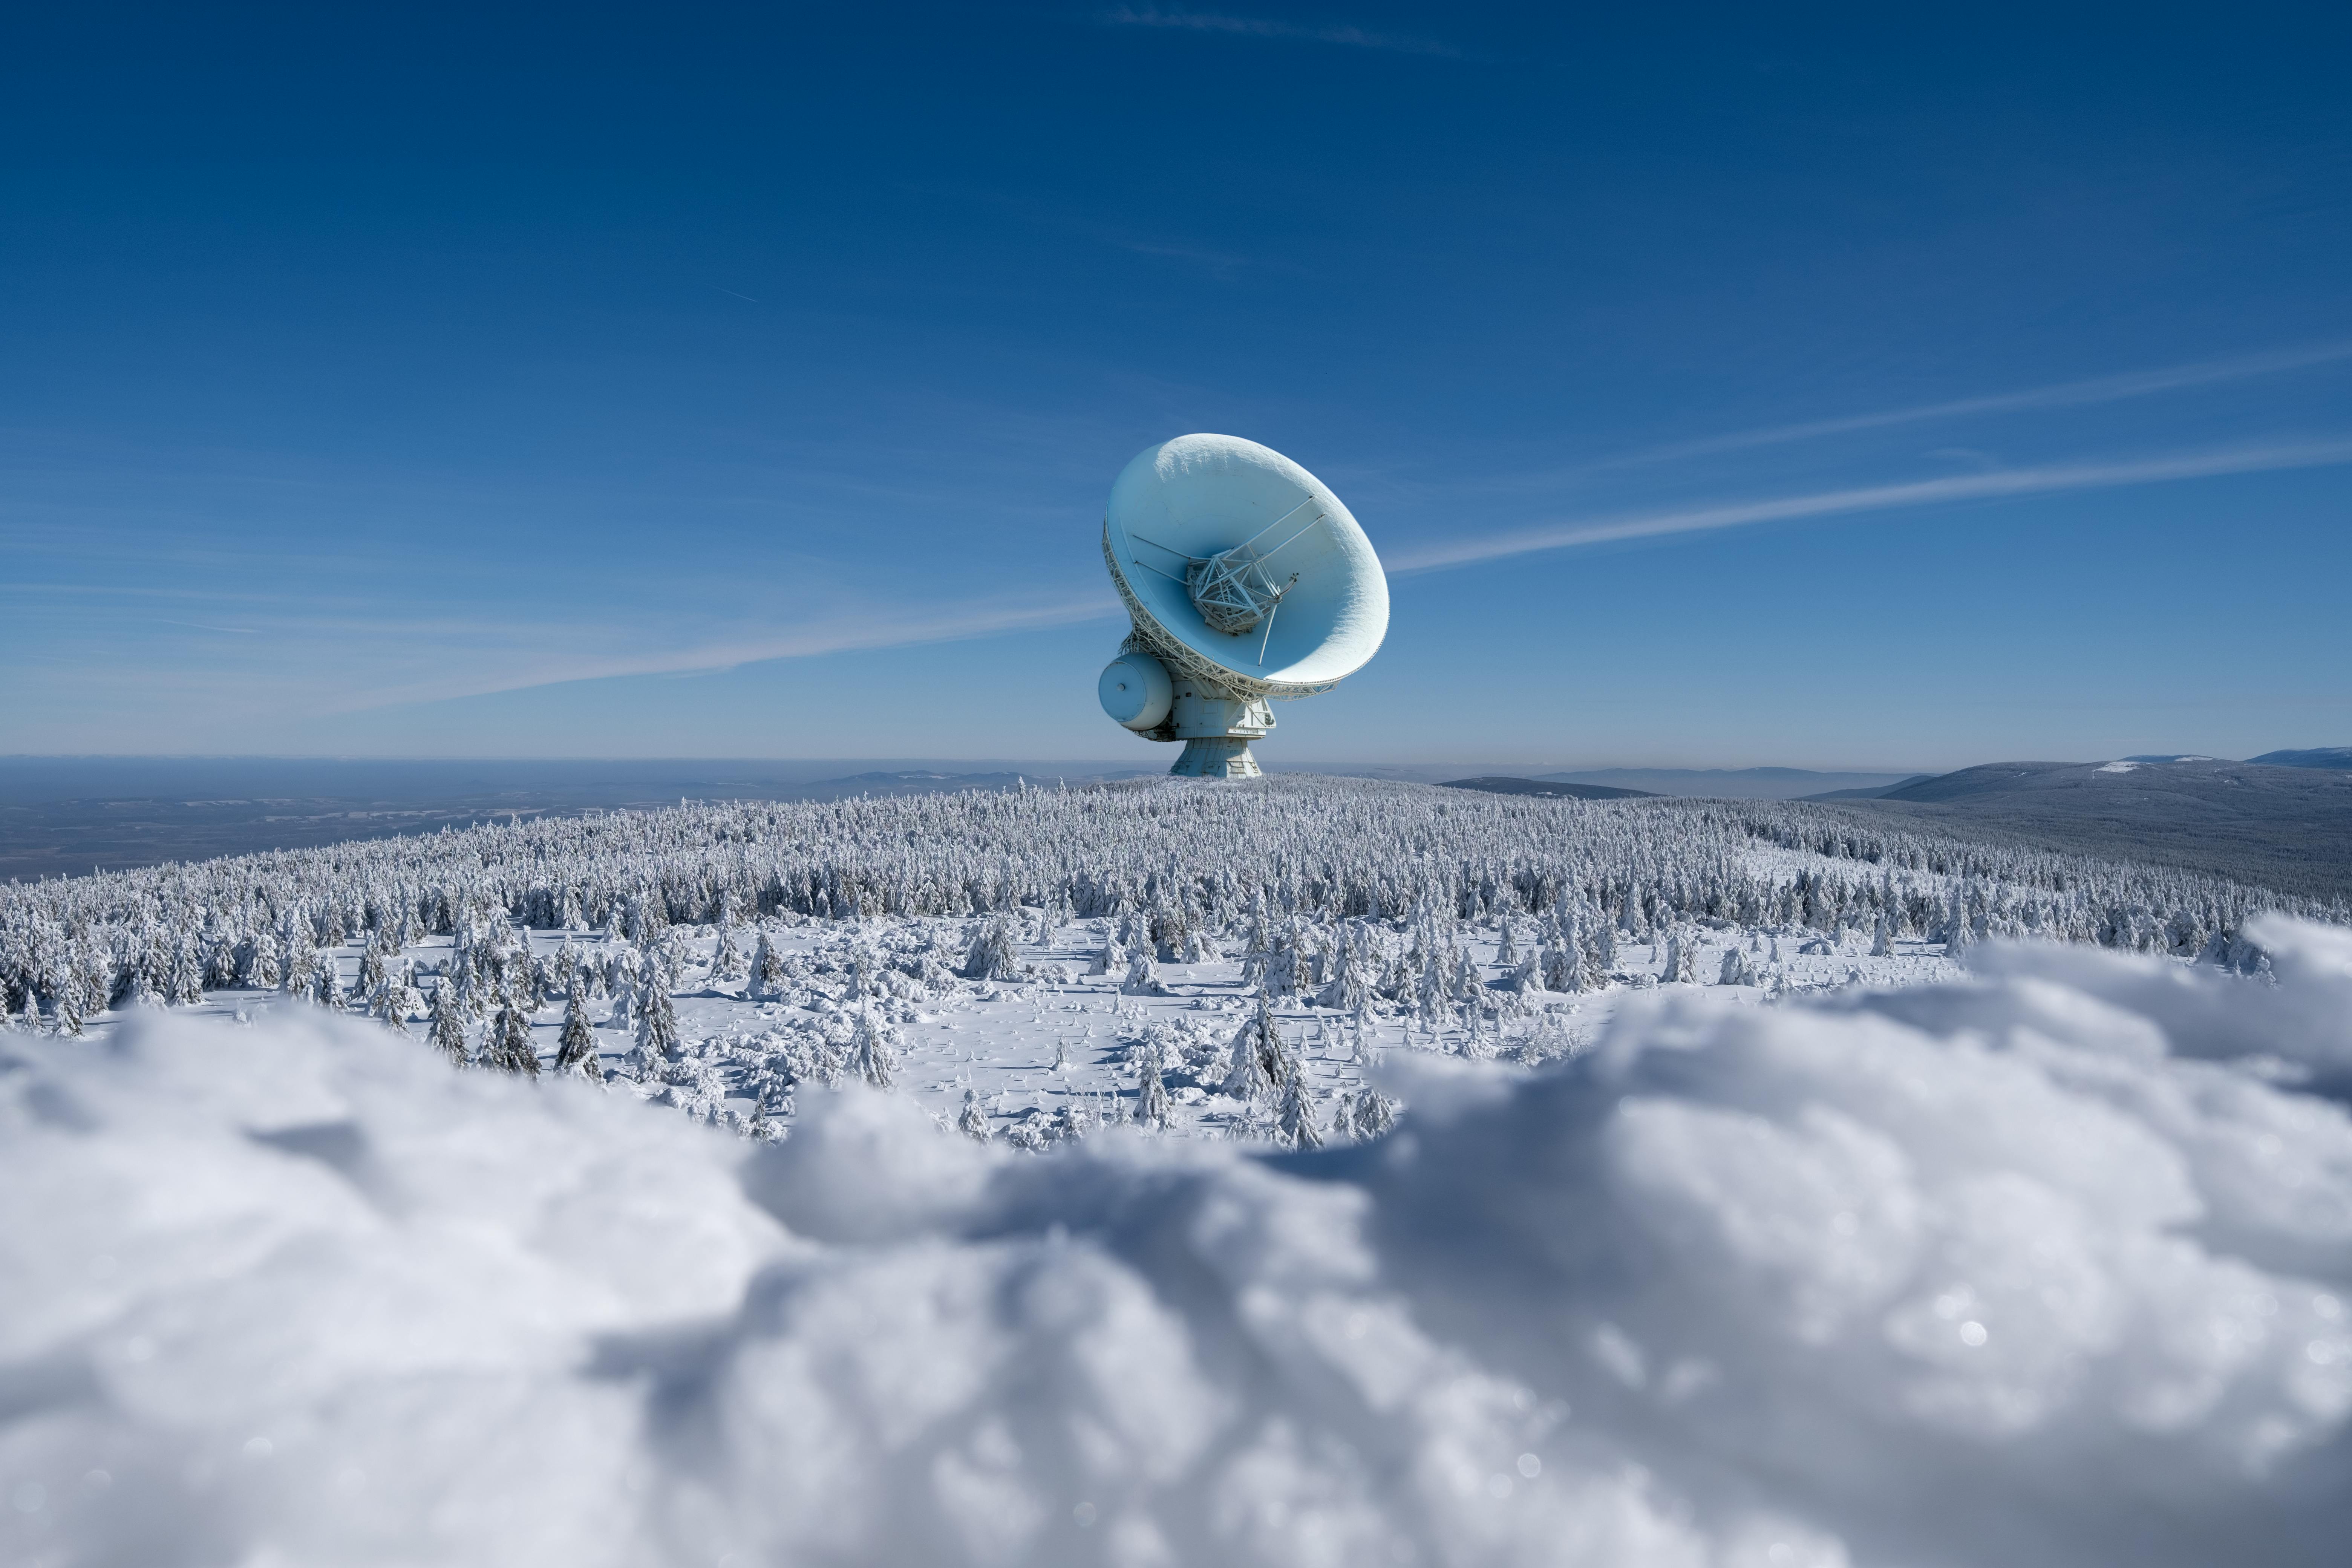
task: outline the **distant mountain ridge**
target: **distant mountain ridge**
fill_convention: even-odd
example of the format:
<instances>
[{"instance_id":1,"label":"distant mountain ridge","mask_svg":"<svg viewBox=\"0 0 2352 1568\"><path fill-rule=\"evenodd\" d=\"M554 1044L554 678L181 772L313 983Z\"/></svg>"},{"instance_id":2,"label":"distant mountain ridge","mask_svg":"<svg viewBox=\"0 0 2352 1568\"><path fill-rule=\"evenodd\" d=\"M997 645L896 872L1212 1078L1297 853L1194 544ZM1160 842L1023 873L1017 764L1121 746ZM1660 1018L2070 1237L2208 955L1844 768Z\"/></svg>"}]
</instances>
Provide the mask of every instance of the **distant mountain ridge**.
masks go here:
<instances>
[{"instance_id":1,"label":"distant mountain ridge","mask_svg":"<svg viewBox=\"0 0 2352 1568\"><path fill-rule=\"evenodd\" d=\"M2153 762L2120 759L2101 763L2012 761L1968 768L1836 803L1846 809L1919 816L1952 831L2036 847L2200 869L2295 893L2352 897L2352 775L2329 764L2284 765L2210 759Z\"/></svg>"},{"instance_id":2,"label":"distant mountain ridge","mask_svg":"<svg viewBox=\"0 0 2352 1568\"><path fill-rule=\"evenodd\" d=\"M2253 763L2270 765L2335 770L2352 770L2352 746L2305 750L2273 751L2248 760Z\"/></svg>"},{"instance_id":3,"label":"distant mountain ridge","mask_svg":"<svg viewBox=\"0 0 2352 1568\"><path fill-rule=\"evenodd\" d=\"M1659 798L1651 792L1612 786L1495 775L1443 782L1438 787L1507 795L1528 795L1544 798L1604 799L1629 798Z\"/></svg>"},{"instance_id":4,"label":"distant mountain ridge","mask_svg":"<svg viewBox=\"0 0 2352 1568\"><path fill-rule=\"evenodd\" d=\"M1893 787L1924 775L1914 773L1826 772L1784 767L1755 767L1739 769L1627 768L1556 772L1533 775L1537 782L1578 784L1628 790L1642 794L1690 797L1782 800L1818 795L1829 792L1866 791Z\"/></svg>"}]
</instances>

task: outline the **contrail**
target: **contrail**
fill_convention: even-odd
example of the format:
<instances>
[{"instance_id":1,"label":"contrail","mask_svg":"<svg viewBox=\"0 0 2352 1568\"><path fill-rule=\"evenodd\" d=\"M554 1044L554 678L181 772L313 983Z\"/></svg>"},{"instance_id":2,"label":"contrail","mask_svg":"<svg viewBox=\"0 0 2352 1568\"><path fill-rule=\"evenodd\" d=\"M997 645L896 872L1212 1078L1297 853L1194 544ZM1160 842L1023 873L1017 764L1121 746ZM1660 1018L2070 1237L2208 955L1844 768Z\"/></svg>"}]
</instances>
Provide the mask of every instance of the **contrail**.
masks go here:
<instances>
[{"instance_id":1,"label":"contrail","mask_svg":"<svg viewBox=\"0 0 2352 1568\"><path fill-rule=\"evenodd\" d=\"M1616 541L1710 531L1769 521L1906 509L1964 500L2133 486L2212 476L2325 467L2352 462L2352 439L2300 445L2238 448L2137 461L2053 465L1611 518L1540 527L1407 550L1383 563L1391 576L1533 552Z\"/></svg>"},{"instance_id":2,"label":"contrail","mask_svg":"<svg viewBox=\"0 0 2352 1568\"><path fill-rule=\"evenodd\" d=\"M2011 392L1691 439L1580 466L1577 471L1599 471L1720 452L1783 444L1862 431L1975 415L2050 407L2092 405L2197 386L2268 375L2352 359L2352 341L2333 342L2102 376Z\"/></svg>"}]
</instances>

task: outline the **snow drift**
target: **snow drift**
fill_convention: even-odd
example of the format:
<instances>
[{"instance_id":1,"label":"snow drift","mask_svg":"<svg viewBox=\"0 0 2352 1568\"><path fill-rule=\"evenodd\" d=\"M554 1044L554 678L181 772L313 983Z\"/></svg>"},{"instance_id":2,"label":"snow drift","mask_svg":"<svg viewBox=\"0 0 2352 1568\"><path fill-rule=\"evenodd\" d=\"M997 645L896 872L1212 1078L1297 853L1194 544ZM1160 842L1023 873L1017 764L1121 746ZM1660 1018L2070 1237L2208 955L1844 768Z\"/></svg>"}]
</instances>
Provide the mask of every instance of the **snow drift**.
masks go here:
<instances>
[{"instance_id":1,"label":"snow drift","mask_svg":"<svg viewBox=\"0 0 2352 1568\"><path fill-rule=\"evenodd\" d=\"M22 1564L1003 1563L1780 1564L2338 1562L2352 1521L2352 1128L2339 1098L2352 1067L2352 934L2277 921L2259 931L2276 984L2058 947L1980 948L1969 982L1773 1009L1656 992L1631 1004L1596 1050L1534 1076L1496 1067L1412 1076L1401 1129L1377 1143L1283 1159L1112 1132L1041 1158L971 1144L891 1094L814 1097L787 1142L752 1146L583 1084L453 1073L420 1045L331 1020L240 1030L156 1018L100 1046L6 1037L0 1094L0 1556Z\"/></svg>"}]
</instances>

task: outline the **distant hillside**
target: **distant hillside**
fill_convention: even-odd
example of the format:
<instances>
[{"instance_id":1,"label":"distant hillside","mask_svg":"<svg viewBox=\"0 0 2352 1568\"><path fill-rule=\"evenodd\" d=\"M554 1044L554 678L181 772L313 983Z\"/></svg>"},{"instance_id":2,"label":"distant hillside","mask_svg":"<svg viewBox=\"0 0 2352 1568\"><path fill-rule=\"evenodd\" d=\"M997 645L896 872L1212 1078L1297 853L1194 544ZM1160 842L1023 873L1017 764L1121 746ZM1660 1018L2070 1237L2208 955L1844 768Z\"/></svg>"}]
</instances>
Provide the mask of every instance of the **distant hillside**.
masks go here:
<instances>
[{"instance_id":1,"label":"distant hillside","mask_svg":"<svg viewBox=\"0 0 2352 1568\"><path fill-rule=\"evenodd\" d=\"M2352 770L2352 747L2332 747L2306 750L2274 751L2252 759L2253 763L2278 766L2337 770Z\"/></svg>"},{"instance_id":2,"label":"distant hillside","mask_svg":"<svg viewBox=\"0 0 2352 1568\"><path fill-rule=\"evenodd\" d=\"M1952 832L2072 852L2184 866L2284 890L2324 896L2352 897L2352 776L2327 768L2221 761L2146 763L2122 760L2105 763L2017 762L1983 765L1904 784L1874 798L1847 800L1850 809L1921 817Z\"/></svg>"},{"instance_id":3,"label":"distant hillside","mask_svg":"<svg viewBox=\"0 0 2352 1568\"><path fill-rule=\"evenodd\" d=\"M1440 787L1507 795L1529 795L1549 798L1604 799L1642 797L1655 798L1654 792L1611 786L1493 775L1444 782Z\"/></svg>"},{"instance_id":4,"label":"distant hillside","mask_svg":"<svg viewBox=\"0 0 2352 1568\"><path fill-rule=\"evenodd\" d=\"M1885 786L1833 790L1801 797L1804 800L1824 802L1846 800L1883 798L1895 791L1938 776L1928 774L1913 774L1893 784Z\"/></svg>"},{"instance_id":5,"label":"distant hillside","mask_svg":"<svg viewBox=\"0 0 2352 1568\"><path fill-rule=\"evenodd\" d=\"M1922 775L1894 773L1834 773L1780 767L1755 767L1740 769L1621 768L1537 774L1536 782L1595 785L1642 794L1689 797L1783 800L1820 795L1824 793L1889 788Z\"/></svg>"}]
</instances>

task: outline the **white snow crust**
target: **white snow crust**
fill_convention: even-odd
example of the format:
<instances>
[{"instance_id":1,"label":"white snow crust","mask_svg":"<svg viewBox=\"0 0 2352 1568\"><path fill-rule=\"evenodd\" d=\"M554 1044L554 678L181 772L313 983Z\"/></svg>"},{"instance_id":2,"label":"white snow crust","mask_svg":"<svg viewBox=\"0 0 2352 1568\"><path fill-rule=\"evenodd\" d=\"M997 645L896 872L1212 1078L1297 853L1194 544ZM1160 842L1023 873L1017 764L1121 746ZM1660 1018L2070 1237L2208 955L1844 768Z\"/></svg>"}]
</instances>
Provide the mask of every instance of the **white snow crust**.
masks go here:
<instances>
[{"instance_id":1,"label":"white snow crust","mask_svg":"<svg viewBox=\"0 0 2352 1568\"><path fill-rule=\"evenodd\" d=\"M0 1036L0 1562L30 1564L1343 1563L1676 1565L2335 1563L2352 1537L2352 933L2273 918L2253 931L2272 963L2263 978L2041 942L1971 948L1969 977L1756 1006L1715 985L1628 993L1591 1047L1537 1070L1402 1050L1388 1054L1407 1113L1389 1136L1307 1154L1107 1128L1034 1157L952 1133L908 1094L808 1089L782 1142L745 1140L590 1082L453 1070L420 1039L290 1006L247 1028L152 1011L88 1040Z\"/></svg>"}]
</instances>

